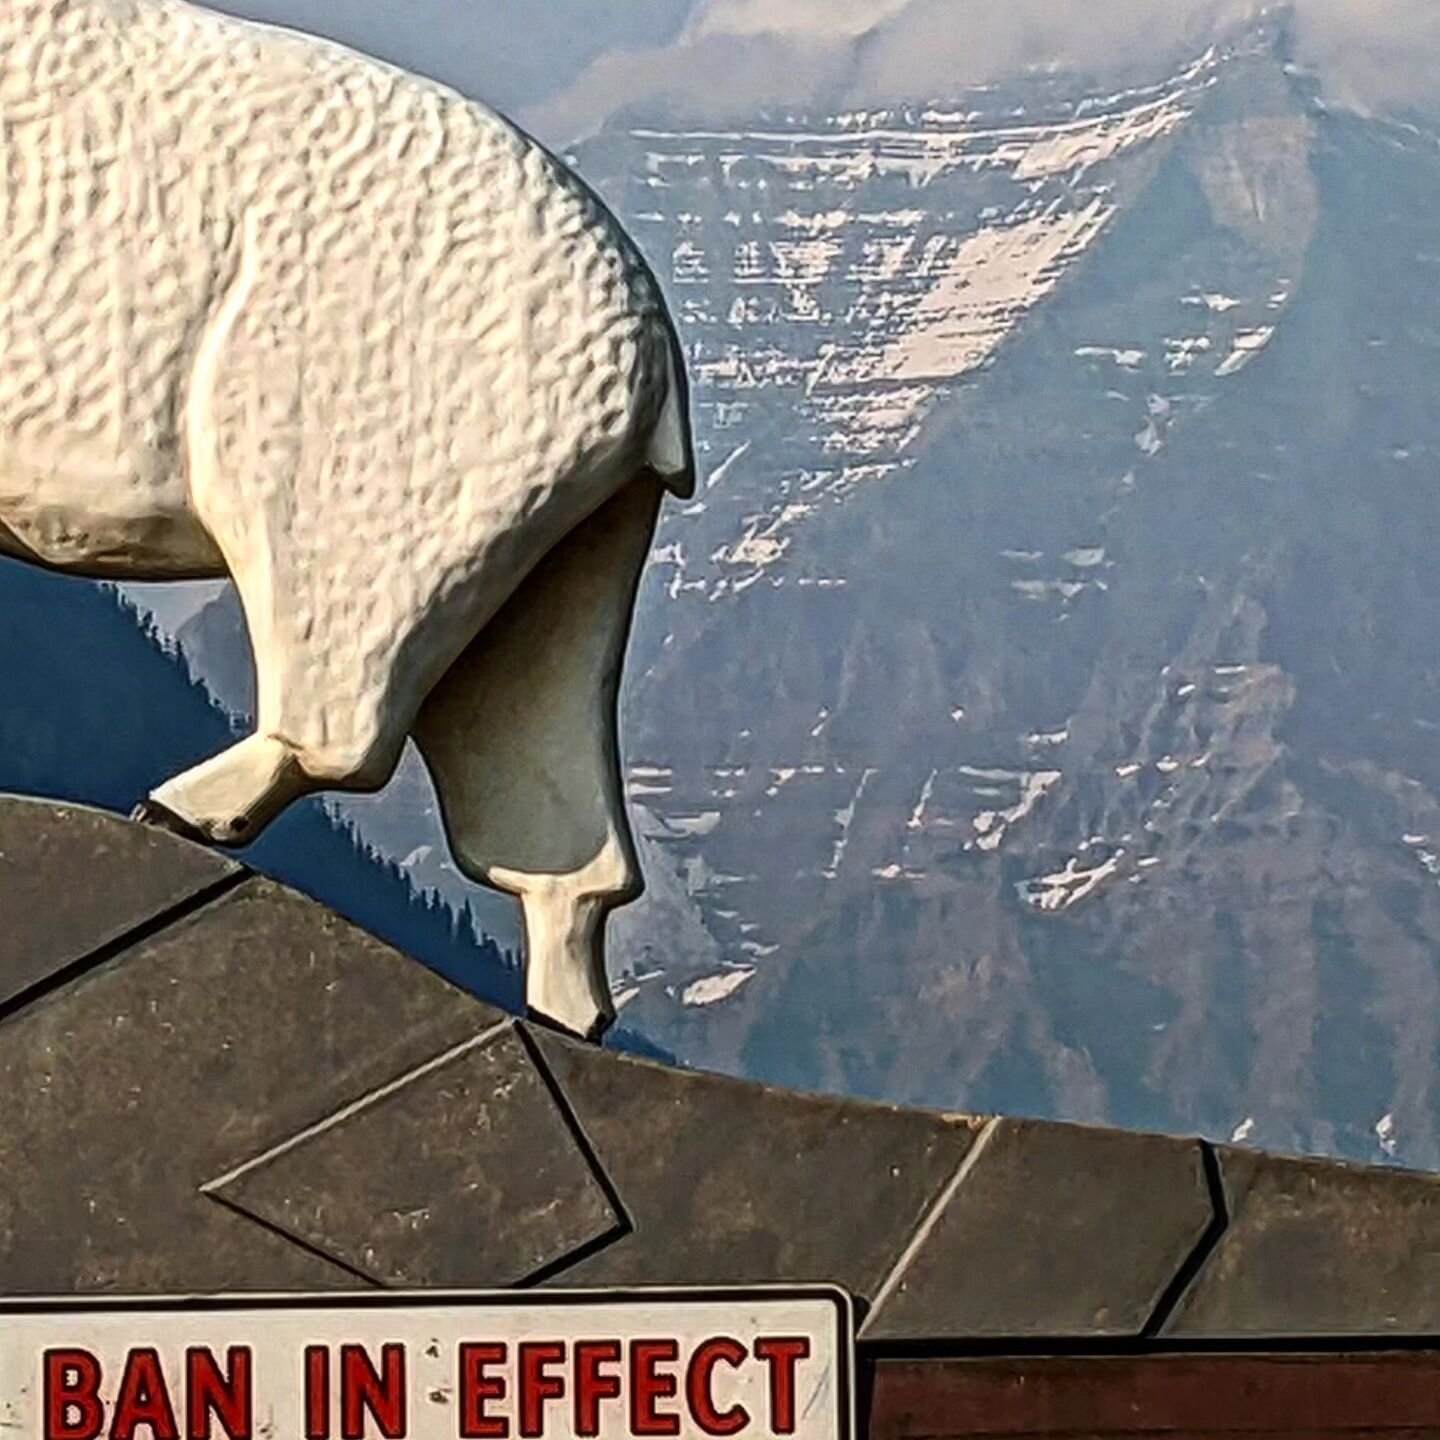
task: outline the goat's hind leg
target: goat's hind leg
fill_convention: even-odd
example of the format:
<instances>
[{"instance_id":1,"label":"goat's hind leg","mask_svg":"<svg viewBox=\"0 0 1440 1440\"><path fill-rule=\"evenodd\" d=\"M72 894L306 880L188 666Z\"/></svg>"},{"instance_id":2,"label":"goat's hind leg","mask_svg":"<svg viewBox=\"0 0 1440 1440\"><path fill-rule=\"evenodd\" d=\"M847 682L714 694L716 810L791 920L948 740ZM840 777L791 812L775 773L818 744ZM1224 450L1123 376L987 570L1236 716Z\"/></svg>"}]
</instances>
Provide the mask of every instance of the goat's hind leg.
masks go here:
<instances>
[{"instance_id":1,"label":"goat's hind leg","mask_svg":"<svg viewBox=\"0 0 1440 1440\"><path fill-rule=\"evenodd\" d=\"M221 846L242 846L256 839L268 824L297 799L322 790L377 791L394 772L415 707L397 708L394 695L364 694L358 706L349 673L361 667L365 658L343 633L330 636L328 648L320 650L288 635L281 641L253 622L263 612L240 586L256 658L258 698L256 733L158 787L137 810L137 816L188 836Z\"/></svg>"},{"instance_id":2,"label":"goat's hind leg","mask_svg":"<svg viewBox=\"0 0 1440 1440\"><path fill-rule=\"evenodd\" d=\"M525 921L527 1006L533 1013L586 1038L598 1038L615 1018L602 954L604 925L610 910L638 896L641 884L623 799L617 729L618 690L635 595L652 536L662 489L645 471L565 539L532 573L431 694L419 715L414 735L432 772L456 863L468 876L520 898Z\"/></svg>"},{"instance_id":3,"label":"goat's hind leg","mask_svg":"<svg viewBox=\"0 0 1440 1440\"><path fill-rule=\"evenodd\" d=\"M290 803L317 788L305 773L294 750L276 737L256 733L158 787L137 807L133 818L166 828L192 839L224 846L245 845L257 837Z\"/></svg>"},{"instance_id":4,"label":"goat's hind leg","mask_svg":"<svg viewBox=\"0 0 1440 1440\"><path fill-rule=\"evenodd\" d=\"M235 575L255 656L258 704L255 732L215 756L157 787L137 810L136 816L207 843L239 847L251 842L294 801L321 790L372 791L385 784L398 761L416 707L397 709L395 695L356 682L370 658L346 626L332 626L317 639L300 633L286 609L268 589L268 568L256 565ZM363 575L354 579L357 587L376 583Z\"/></svg>"}]
</instances>

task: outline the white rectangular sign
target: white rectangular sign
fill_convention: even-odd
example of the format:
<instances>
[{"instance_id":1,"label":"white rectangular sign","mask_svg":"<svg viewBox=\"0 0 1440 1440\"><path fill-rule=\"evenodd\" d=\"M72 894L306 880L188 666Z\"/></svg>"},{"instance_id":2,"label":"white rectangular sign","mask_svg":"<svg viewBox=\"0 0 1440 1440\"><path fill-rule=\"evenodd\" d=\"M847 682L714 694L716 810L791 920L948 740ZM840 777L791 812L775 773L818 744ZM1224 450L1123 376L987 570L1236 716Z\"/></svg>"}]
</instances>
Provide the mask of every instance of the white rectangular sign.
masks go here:
<instances>
[{"instance_id":1,"label":"white rectangular sign","mask_svg":"<svg viewBox=\"0 0 1440 1440\"><path fill-rule=\"evenodd\" d=\"M439 1292L172 1300L0 1301L0 1428L10 1440L717 1440L852 1440L852 1322L848 1298L836 1290L529 1292L476 1296Z\"/></svg>"}]
</instances>

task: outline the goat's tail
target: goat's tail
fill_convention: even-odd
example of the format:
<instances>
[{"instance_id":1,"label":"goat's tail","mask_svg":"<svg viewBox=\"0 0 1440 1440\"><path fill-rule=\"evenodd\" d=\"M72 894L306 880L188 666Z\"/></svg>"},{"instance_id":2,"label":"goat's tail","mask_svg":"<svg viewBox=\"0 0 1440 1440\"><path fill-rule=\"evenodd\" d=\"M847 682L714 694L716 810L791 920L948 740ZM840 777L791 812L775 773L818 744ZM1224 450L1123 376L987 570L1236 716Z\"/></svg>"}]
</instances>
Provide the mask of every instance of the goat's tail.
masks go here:
<instances>
[{"instance_id":1,"label":"goat's tail","mask_svg":"<svg viewBox=\"0 0 1440 1440\"><path fill-rule=\"evenodd\" d=\"M690 406L690 392L683 351L678 336L671 327L668 339L666 397L646 454L646 464L659 477L666 488L680 498L690 498L696 492L697 470Z\"/></svg>"}]
</instances>

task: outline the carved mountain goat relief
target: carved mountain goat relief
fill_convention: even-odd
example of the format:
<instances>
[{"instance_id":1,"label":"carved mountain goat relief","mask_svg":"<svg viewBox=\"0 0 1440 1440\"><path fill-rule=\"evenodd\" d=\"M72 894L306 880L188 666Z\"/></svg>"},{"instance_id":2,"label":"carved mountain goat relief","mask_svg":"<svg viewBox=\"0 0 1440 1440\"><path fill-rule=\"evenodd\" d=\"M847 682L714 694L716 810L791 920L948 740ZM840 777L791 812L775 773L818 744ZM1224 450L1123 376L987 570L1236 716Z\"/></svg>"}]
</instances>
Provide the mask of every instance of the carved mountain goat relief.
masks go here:
<instances>
[{"instance_id":1,"label":"carved mountain goat relief","mask_svg":"<svg viewBox=\"0 0 1440 1440\"><path fill-rule=\"evenodd\" d=\"M641 887L620 787L615 698L636 588L664 489L690 494L694 470L683 359L654 277L604 206L553 157L489 108L333 45L221 17L172 0L6 0L0 29L0 552L74 575L145 580L230 576L243 603L258 670L255 733L149 795L142 815L218 845L248 843L295 798L320 789L374 790L388 781L411 734L432 769L456 863L473 879L518 895L525 911L530 1007L573 1031L595 1036L613 1019L602 959L604 917Z\"/></svg>"}]
</instances>

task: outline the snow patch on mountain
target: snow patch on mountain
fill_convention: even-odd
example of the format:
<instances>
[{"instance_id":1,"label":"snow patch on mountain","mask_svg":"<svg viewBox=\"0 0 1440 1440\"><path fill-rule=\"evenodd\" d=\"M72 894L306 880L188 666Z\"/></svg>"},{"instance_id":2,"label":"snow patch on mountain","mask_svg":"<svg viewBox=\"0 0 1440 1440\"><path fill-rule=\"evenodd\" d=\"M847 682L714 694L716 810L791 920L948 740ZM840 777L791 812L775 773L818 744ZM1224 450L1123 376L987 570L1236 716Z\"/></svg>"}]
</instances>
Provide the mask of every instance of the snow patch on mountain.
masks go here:
<instances>
[{"instance_id":1,"label":"snow patch on mountain","mask_svg":"<svg viewBox=\"0 0 1440 1440\"><path fill-rule=\"evenodd\" d=\"M687 1006L710 1006L731 998L753 978L757 972L754 967L739 967L699 978L685 986L681 995L681 1003Z\"/></svg>"},{"instance_id":2,"label":"snow patch on mountain","mask_svg":"<svg viewBox=\"0 0 1440 1440\"><path fill-rule=\"evenodd\" d=\"M637 125L605 142L634 155L625 180L639 237L668 280L691 360L702 449L710 453L706 511L695 518L708 537L701 562L693 546L670 552L672 600L736 598L764 578L813 586L846 578L810 574L804 535L827 511L859 489L897 481L913 466L921 429L938 404L992 363L1019 326L1064 283L1118 214L1126 165L1181 133L1224 62L1213 50L1186 64L1167 83L1022 113L981 91L966 104L876 108L748 125L684 128ZM1099 342L1076 353L1132 371L1145 363L1143 348ZM1152 420L1143 447L1151 454L1163 441L1163 424ZM777 413L785 416L784 432L760 435ZM766 496L764 507L741 505L744 494Z\"/></svg>"}]
</instances>

